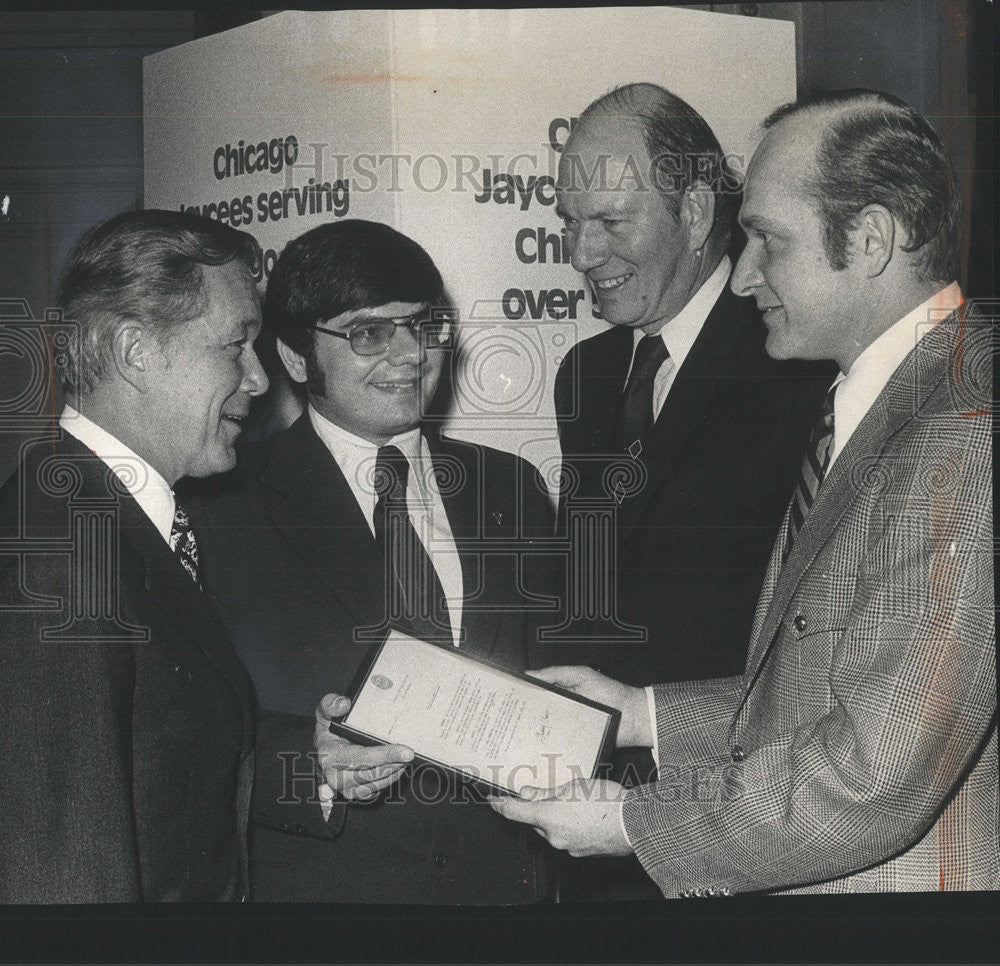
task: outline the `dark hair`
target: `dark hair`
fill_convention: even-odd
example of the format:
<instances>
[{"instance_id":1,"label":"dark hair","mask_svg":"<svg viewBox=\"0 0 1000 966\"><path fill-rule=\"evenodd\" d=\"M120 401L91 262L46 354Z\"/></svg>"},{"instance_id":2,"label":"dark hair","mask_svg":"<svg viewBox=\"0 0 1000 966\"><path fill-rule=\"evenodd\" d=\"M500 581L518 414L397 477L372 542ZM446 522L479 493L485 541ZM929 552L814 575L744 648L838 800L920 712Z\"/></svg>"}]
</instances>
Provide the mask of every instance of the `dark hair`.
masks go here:
<instances>
[{"instance_id":1,"label":"dark hair","mask_svg":"<svg viewBox=\"0 0 1000 966\"><path fill-rule=\"evenodd\" d=\"M740 202L741 178L730 168L715 133L701 115L684 100L661 86L649 83L634 83L617 87L590 104L581 115L581 120L598 112L634 119L641 125L646 148L653 165L652 175L669 209L677 215L684 191L701 181L712 189L715 200L715 221L711 233L723 248L731 236Z\"/></svg>"},{"instance_id":2,"label":"dark hair","mask_svg":"<svg viewBox=\"0 0 1000 966\"><path fill-rule=\"evenodd\" d=\"M444 296L442 278L432 259L418 243L385 224L357 219L348 219L321 225L302 234L286 245L276 263L269 279L263 307L264 324L268 331L310 362L315 362L315 325L347 312L398 301L440 303Z\"/></svg>"},{"instance_id":3,"label":"dark hair","mask_svg":"<svg viewBox=\"0 0 1000 966\"><path fill-rule=\"evenodd\" d=\"M259 247L250 235L203 216L182 212L153 209L121 213L89 229L76 245L65 268L57 297L67 320L79 324L79 343L69 349L62 380L65 391L91 392L111 367L114 329L123 318L155 328L165 339L172 328L192 320L205 310L202 267L221 265L237 259L253 274L258 258Z\"/></svg>"},{"instance_id":4,"label":"dark hair","mask_svg":"<svg viewBox=\"0 0 1000 966\"><path fill-rule=\"evenodd\" d=\"M815 172L805 178L805 189L812 198L823 223L825 252L832 267L841 270L847 266L848 235L856 223L857 214L868 204L880 204L890 211L906 231L909 241L901 250L916 253L919 280L945 282L958 278L961 201L952 166L938 137L927 120L898 98L876 91L855 89L832 92L779 108L764 121L767 129L796 114L825 112L831 115L816 153Z\"/></svg>"}]
</instances>

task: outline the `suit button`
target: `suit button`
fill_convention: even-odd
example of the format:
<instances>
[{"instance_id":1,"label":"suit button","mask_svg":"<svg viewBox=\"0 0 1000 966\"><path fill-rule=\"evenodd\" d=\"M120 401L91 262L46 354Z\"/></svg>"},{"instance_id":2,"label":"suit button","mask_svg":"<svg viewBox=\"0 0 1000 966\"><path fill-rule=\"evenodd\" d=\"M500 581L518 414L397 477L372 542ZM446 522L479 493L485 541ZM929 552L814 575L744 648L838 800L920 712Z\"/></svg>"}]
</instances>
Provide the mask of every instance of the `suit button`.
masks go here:
<instances>
[{"instance_id":1,"label":"suit button","mask_svg":"<svg viewBox=\"0 0 1000 966\"><path fill-rule=\"evenodd\" d=\"M308 834L308 829L304 825L300 824L296 824L294 827L295 834L304 836Z\"/></svg>"},{"instance_id":2,"label":"suit button","mask_svg":"<svg viewBox=\"0 0 1000 966\"><path fill-rule=\"evenodd\" d=\"M794 625L797 631L801 633L805 631L807 627L807 620L805 616L799 613L794 619Z\"/></svg>"},{"instance_id":3,"label":"suit button","mask_svg":"<svg viewBox=\"0 0 1000 966\"><path fill-rule=\"evenodd\" d=\"M742 746L736 745L732 748L731 757L734 762L740 762L744 760L746 756Z\"/></svg>"},{"instance_id":4,"label":"suit button","mask_svg":"<svg viewBox=\"0 0 1000 966\"><path fill-rule=\"evenodd\" d=\"M437 868L444 868L447 864L448 859L446 855L442 853L438 853L434 858L434 862Z\"/></svg>"}]
</instances>

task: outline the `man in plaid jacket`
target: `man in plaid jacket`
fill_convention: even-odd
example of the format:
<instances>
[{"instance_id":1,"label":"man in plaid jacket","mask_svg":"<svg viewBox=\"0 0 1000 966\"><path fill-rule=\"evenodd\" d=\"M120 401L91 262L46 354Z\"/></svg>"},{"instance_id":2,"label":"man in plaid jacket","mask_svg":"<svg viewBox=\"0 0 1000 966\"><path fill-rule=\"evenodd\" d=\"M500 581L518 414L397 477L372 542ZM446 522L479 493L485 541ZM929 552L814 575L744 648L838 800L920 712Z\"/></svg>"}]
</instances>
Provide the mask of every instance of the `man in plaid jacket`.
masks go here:
<instances>
[{"instance_id":1,"label":"man in plaid jacket","mask_svg":"<svg viewBox=\"0 0 1000 966\"><path fill-rule=\"evenodd\" d=\"M531 790L493 804L503 815L534 825L551 843L575 855L636 854L666 897L767 891L854 892L1000 888L991 468L991 338L986 324L963 299L956 283L959 198L948 159L928 123L894 97L854 90L779 109L765 124L766 133L750 165L740 219L749 240L730 283L737 294L753 294L768 326L767 352L777 358L834 358L842 368L810 441L799 482L779 532L758 603L744 676L633 689L585 668L549 668L538 676L622 709L619 744L652 747L659 769L657 782L628 790L604 780L579 780L552 791Z\"/></svg>"}]
</instances>

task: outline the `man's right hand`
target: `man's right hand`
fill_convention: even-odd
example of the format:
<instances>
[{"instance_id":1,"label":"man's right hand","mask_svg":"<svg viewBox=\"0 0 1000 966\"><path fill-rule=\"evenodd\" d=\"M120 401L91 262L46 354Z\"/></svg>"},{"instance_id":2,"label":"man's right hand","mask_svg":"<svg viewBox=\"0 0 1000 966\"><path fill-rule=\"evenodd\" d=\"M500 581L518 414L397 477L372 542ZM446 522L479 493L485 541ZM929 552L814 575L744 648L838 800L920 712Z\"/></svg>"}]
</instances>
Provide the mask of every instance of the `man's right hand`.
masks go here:
<instances>
[{"instance_id":1,"label":"man's right hand","mask_svg":"<svg viewBox=\"0 0 1000 966\"><path fill-rule=\"evenodd\" d=\"M330 732L329 725L336 718L340 718L350 710L351 701L346 697L331 693L324 696L315 710L316 724L314 742L325 783L318 788L321 801L329 801L336 795L348 801L369 801L398 778L404 768L414 757L413 749L399 744L368 746L358 745Z\"/></svg>"},{"instance_id":2,"label":"man's right hand","mask_svg":"<svg viewBox=\"0 0 1000 966\"><path fill-rule=\"evenodd\" d=\"M530 675L578 694L591 700L619 709L622 713L616 743L617 747L652 747L653 739L645 689L627 685L610 678L591 668L583 666L555 666L527 672Z\"/></svg>"}]
</instances>

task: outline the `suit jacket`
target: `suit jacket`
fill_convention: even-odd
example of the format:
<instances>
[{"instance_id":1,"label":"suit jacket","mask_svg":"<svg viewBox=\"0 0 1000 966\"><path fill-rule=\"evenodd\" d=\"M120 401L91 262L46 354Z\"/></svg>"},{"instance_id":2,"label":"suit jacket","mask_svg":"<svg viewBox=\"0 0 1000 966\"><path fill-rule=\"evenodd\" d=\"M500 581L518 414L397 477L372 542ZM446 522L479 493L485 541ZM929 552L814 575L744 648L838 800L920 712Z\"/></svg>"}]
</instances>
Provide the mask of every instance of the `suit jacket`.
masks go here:
<instances>
[{"instance_id":1,"label":"suit jacket","mask_svg":"<svg viewBox=\"0 0 1000 966\"><path fill-rule=\"evenodd\" d=\"M778 535L757 609L748 661L742 677L657 687L656 697L661 782L627 793L624 821L640 860L666 896L710 891L788 890L834 892L1000 888L998 818L995 636L993 606L990 332L959 312L937 326L904 359L833 465L783 567L780 560L787 518Z\"/></svg>"},{"instance_id":2,"label":"suit jacket","mask_svg":"<svg viewBox=\"0 0 1000 966\"><path fill-rule=\"evenodd\" d=\"M726 289L716 303L678 373L637 463L613 450L615 412L632 358L633 330L616 326L577 345L569 352L556 378L555 401L567 483L560 498L563 525L575 506L603 505L613 515L618 538L614 551L616 613L614 622L581 620L575 625L586 642L542 648L539 662L589 664L618 679L635 685L737 674L743 669L754 607L775 532L795 482L811 424L836 371L827 363L774 362L763 352L765 330L750 300L738 298ZM609 472L615 464L625 472L627 496L618 502ZM585 569L606 566L584 561Z\"/></svg>"},{"instance_id":3,"label":"suit jacket","mask_svg":"<svg viewBox=\"0 0 1000 966\"><path fill-rule=\"evenodd\" d=\"M270 440L241 469L241 479L220 495L190 502L198 528L203 572L266 708L296 714L310 714L326 692L346 693L372 645L355 642L355 630L385 623L385 567L367 523L339 468L305 416ZM336 840L317 841L304 826L297 837L281 833L295 830L257 826L252 846L257 898L277 900L472 903L528 902L542 900L548 888L548 847L504 823L467 788L443 781L439 773L424 766L372 804L339 805L331 817ZM430 439L441 494L463 566L465 649L518 670L525 667L525 640L531 628L524 575L534 568L515 551L526 546L532 534L543 537L551 532L551 513L545 491L530 465L509 455L462 442ZM281 784L262 767L258 799Z\"/></svg>"},{"instance_id":4,"label":"suit jacket","mask_svg":"<svg viewBox=\"0 0 1000 966\"><path fill-rule=\"evenodd\" d=\"M252 773L253 689L220 621L158 532L108 467L75 439L58 431L30 446L21 469L0 492L0 761L0 902L85 902L229 900L247 896L245 839Z\"/></svg>"}]
</instances>

